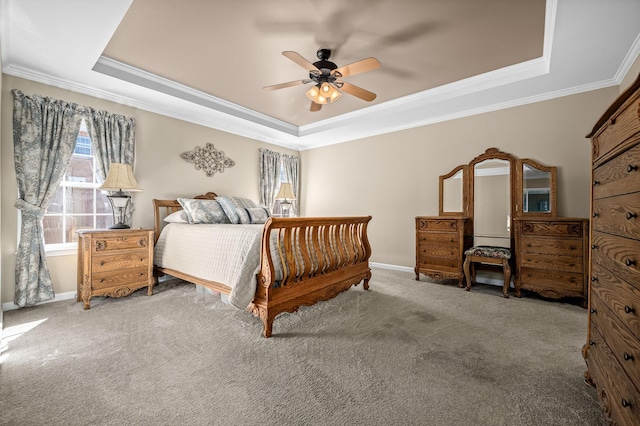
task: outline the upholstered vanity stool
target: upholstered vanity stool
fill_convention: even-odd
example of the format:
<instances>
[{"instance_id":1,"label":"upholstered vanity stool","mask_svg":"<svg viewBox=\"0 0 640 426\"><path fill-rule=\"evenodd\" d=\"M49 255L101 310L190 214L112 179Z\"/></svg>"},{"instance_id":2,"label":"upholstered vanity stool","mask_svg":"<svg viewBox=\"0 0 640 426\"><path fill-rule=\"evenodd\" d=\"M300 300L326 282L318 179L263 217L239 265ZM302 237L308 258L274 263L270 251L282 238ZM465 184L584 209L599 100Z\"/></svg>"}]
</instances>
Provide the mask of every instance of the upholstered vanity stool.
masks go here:
<instances>
[{"instance_id":1,"label":"upholstered vanity stool","mask_svg":"<svg viewBox=\"0 0 640 426\"><path fill-rule=\"evenodd\" d=\"M511 252L509 248L493 246L481 246L473 246L465 251L464 272L467 284L465 289L470 292L472 283L475 282L475 267L474 263L480 263L502 265L503 269L504 277L503 294L505 298L509 298L509 289L511 278L511 270L510 266Z\"/></svg>"}]
</instances>

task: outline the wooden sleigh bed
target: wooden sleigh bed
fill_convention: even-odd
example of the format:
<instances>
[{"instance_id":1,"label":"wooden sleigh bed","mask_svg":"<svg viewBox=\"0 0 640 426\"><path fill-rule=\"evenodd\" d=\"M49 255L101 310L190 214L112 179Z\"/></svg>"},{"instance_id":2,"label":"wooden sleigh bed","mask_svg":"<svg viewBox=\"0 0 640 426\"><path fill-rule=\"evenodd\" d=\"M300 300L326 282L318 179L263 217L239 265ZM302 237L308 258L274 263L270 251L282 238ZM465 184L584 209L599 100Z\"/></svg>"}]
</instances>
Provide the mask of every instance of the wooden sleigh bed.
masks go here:
<instances>
[{"instance_id":1,"label":"wooden sleigh bed","mask_svg":"<svg viewBox=\"0 0 640 426\"><path fill-rule=\"evenodd\" d=\"M260 258L255 295L246 309L262 320L264 337L271 337L274 318L282 312L296 312L300 306L307 306L334 298L338 294L363 281L363 288L367 290L371 274L369 263L371 250L367 235L367 226L372 216L360 217L277 218L269 218L264 225L261 239ZM157 277L167 274L224 294L229 295L232 290L227 284L188 274L181 271L154 265L154 276L157 283ZM163 218L182 209L178 200L162 200L154 199L155 243L157 243L164 225ZM211 192L194 198L215 200L216 194ZM238 225L222 225L233 227Z\"/></svg>"}]
</instances>

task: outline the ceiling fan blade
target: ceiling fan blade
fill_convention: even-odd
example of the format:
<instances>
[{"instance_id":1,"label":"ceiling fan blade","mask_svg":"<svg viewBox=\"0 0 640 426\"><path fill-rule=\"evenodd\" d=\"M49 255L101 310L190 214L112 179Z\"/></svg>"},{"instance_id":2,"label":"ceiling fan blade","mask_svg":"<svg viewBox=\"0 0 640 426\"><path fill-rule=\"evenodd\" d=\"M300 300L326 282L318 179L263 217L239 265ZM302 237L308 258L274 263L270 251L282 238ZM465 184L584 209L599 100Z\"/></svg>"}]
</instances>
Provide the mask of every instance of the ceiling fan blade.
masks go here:
<instances>
[{"instance_id":1,"label":"ceiling fan blade","mask_svg":"<svg viewBox=\"0 0 640 426\"><path fill-rule=\"evenodd\" d=\"M310 106L310 110L311 112L315 112L321 110L322 106L321 104L318 104L312 101Z\"/></svg>"},{"instance_id":2,"label":"ceiling fan blade","mask_svg":"<svg viewBox=\"0 0 640 426\"><path fill-rule=\"evenodd\" d=\"M370 102L376 99L377 95L364 89L354 85L347 82L341 82L342 84L341 90L368 102Z\"/></svg>"},{"instance_id":3,"label":"ceiling fan blade","mask_svg":"<svg viewBox=\"0 0 640 426\"><path fill-rule=\"evenodd\" d=\"M318 71L318 68L314 66L311 62L308 61L302 56L296 52L292 51L285 51L281 53L286 57L305 69L310 72L314 71Z\"/></svg>"},{"instance_id":4,"label":"ceiling fan blade","mask_svg":"<svg viewBox=\"0 0 640 426\"><path fill-rule=\"evenodd\" d=\"M380 67L380 63L376 58L370 57L336 69L332 73L340 73L344 77L350 76L361 73L369 71L374 70Z\"/></svg>"},{"instance_id":5,"label":"ceiling fan blade","mask_svg":"<svg viewBox=\"0 0 640 426\"><path fill-rule=\"evenodd\" d=\"M298 80L279 84L263 87L263 90L275 90L290 87L296 86L309 83L313 81L309 79L305 79L303 80Z\"/></svg>"}]
</instances>

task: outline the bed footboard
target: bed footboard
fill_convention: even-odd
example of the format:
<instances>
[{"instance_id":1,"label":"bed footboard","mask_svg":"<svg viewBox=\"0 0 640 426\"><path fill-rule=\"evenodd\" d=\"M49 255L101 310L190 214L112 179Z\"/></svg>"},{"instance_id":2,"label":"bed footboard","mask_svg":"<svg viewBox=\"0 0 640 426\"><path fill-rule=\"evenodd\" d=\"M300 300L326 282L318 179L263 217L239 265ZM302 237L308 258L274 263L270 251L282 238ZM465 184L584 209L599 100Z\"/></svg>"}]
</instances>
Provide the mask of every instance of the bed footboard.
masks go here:
<instances>
[{"instance_id":1,"label":"bed footboard","mask_svg":"<svg viewBox=\"0 0 640 426\"><path fill-rule=\"evenodd\" d=\"M368 283L371 277L369 262L371 250L367 235L367 226L372 216L360 217L288 218L270 218L265 225L262 239L261 264L257 279L256 296L247 309L262 320L264 337L271 337L273 321L277 315L283 312L295 312L302 306L312 305L319 301L328 300L362 281L364 290L369 288ZM276 276L274 262L279 262L282 267L282 276Z\"/></svg>"}]
</instances>

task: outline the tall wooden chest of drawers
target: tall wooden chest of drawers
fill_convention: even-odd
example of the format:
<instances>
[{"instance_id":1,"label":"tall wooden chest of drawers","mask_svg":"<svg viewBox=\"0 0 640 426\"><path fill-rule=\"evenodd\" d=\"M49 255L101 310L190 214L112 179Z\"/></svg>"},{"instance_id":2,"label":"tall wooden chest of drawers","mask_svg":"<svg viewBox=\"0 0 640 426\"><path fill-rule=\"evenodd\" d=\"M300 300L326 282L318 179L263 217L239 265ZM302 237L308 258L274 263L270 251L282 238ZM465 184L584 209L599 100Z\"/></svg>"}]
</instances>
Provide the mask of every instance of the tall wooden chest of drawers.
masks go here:
<instances>
[{"instance_id":1,"label":"tall wooden chest of drawers","mask_svg":"<svg viewBox=\"0 0 640 426\"><path fill-rule=\"evenodd\" d=\"M87 230L79 231L77 293L77 302L84 301L84 309L90 309L90 300L92 296L101 296L120 297L129 295L134 291L143 287L148 287L148 294L152 296L153 278L153 251L154 229L105 229L103 230Z\"/></svg>"},{"instance_id":2,"label":"tall wooden chest of drawers","mask_svg":"<svg viewBox=\"0 0 640 426\"><path fill-rule=\"evenodd\" d=\"M515 286L516 296L520 297L521 289L529 290L549 298L576 297L582 299L585 308L587 303L588 247L589 227L588 219L556 217L520 217L514 218L516 253L516 275Z\"/></svg>"},{"instance_id":3,"label":"tall wooden chest of drawers","mask_svg":"<svg viewBox=\"0 0 640 426\"><path fill-rule=\"evenodd\" d=\"M640 169L640 77L630 88L621 95L605 113L588 136L592 138L592 169L591 268L590 275L588 340L583 350L588 370L586 374L587 381L595 385L603 409L612 422L621 425L640 425Z\"/></svg>"},{"instance_id":4,"label":"tall wooden chest of drawers","mask_svg":"<svg viewBox=\"0 0 640 426\"><path fill-rule=\"evenodd\" d=\"M469 219L464 217L432 216L416 217L416 280L419 280L420 272L436 280L457 279L459 287L463 287L463 281L464 275L463 270L464 250L472 245L469 229Z\"/></svg>"}]
</instances>

